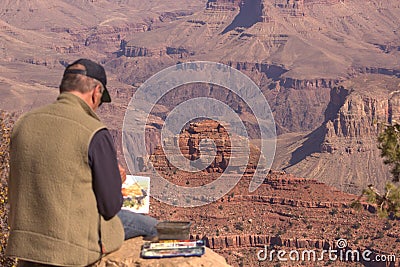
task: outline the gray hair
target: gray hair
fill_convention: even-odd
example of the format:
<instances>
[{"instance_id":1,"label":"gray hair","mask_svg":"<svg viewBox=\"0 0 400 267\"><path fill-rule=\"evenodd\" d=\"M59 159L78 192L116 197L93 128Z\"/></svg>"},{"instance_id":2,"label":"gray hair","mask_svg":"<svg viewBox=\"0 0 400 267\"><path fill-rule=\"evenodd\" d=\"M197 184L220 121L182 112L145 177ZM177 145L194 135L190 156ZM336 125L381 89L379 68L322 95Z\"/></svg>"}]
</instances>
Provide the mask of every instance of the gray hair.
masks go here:
<instances>
[{"instance_id":1,"label":"gray hair","mask_svg":"<svg viewBox=\"0 0 400 267\"><path fill-rule=\"evenodd\" d=\"M61 83L59 87L60 91L60 93L66 92L77 91L82 93L86 93L92 90L98 85L102 86L101 87L101 94L104 90L104 88L101 82L93 78L85 76L86 75L68 73L63 76ZM71 66L67 69L85 70L84 66L80 64L76 64L76 65Z\"/></svg>"}]
</instances>

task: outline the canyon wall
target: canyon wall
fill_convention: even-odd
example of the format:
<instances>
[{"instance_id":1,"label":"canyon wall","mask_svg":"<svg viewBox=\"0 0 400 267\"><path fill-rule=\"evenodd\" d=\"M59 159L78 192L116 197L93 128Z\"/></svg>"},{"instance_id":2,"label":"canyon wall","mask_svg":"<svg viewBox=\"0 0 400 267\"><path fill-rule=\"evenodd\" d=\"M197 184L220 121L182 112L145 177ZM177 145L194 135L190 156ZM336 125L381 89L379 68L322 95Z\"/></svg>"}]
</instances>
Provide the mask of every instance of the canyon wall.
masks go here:
<instances>
[{"instance_id":1,"label":"canyon wall","mask_svg":"<svg viewBox=\"0 0 400 267\"><path fill-rule=\"evenodd\" d=\"M293 165L286 168L287 171L313 178L337 187L345 191L355 193L359 192L369 184L374 184L379 190L383 190L385 183L391 179L388 166L384 165L378 147L377 138L386 125L400 121L400 108L399 79L395 76L368 74L343 82L341 86L336 87L331 90L329 103L325 113L325 121L322 126L308 136L308 140L303 143L293 154L304 152L307 146L320 146L312 153L303 155L301 160L292 161Z\"/></svg>"},{"instance_id":2,"label":"canyon wall","mask_svg":"<svg viewBox=\"0 0 400 267\"><path fill-rule=\"evenodd\" d=\"M328 105L330 96L330 90L338 84L340 80L323 78L317 79L295 79L282 76L288 71L281 66L272 64L235 61L226 61L225 64L239 70L252 79L259 87L264 94L273 113L277 127L277 134L291 132L308 131L313 130L321 125L325 121L324 112ZM158 104L165 106L170 110L186 100L198 97L210 97L221 101L228 105L238 114L242 117L248 127L249 134L252 138L256 137L255 132L256 125L245 117L253 112L251 110L243 100L230 90L213 85L201 84L192 84L179 87L169 92L161 98ZM155 115L165 119L167 113ZM147 64L144 68L156 68L151 64ZM128 77L123 81L129 83L131 78ZM140 72L136 72L135 77L141 75ZM134 66L130 67L127 64L127 68L138 68ZM115 71L123 71L116 67Z\"/></svg>"},{"instance_id":3,"label":"canyon wall","mask_svg":"<svg viewBox=\"0 0 400 267\"><path fill-rule=\"evenodd\" d=\"M400 115L400 89L396 83L399 80L394 77L373 76L362 76L364 79L360 77L351 82L344 83L347 88L343 86L336 87L331 92L331 101L325 114L326 118L326 143L333 139L338 138L345 140L354 140L357 144L357 139L374 139L381 132L384 125L399 121ZM376 79L382 79L378 82Z\"/></svg>"}]
</instances>

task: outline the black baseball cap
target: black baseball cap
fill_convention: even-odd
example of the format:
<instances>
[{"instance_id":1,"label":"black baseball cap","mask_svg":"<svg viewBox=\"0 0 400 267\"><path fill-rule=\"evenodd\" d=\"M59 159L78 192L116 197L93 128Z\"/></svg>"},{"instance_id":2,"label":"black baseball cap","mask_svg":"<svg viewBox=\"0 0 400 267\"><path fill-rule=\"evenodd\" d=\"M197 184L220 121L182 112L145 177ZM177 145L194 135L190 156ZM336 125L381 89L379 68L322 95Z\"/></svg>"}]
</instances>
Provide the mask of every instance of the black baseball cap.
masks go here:
<instances>
[{"instance_id":1,"label":"black baseball cap","mask_svg":"<svg viewBox=\"0 0 400 267\"><path fill-rule=\"evenodd\" d=\"M107 81L106 74L104 68L99 64L88 59L86 59L82 58L74 62L67 66L66 70L64 72L64 76L67 74L78 74L85 75L85 76L93 78L101 82L104 88L104 89L101 100L103 102L111 102L111 98L108 91L106 87ZM84 65L85 69L85 70L72 69L68 69L72 66L77 64Z\"/></svg>"}]
</instances>

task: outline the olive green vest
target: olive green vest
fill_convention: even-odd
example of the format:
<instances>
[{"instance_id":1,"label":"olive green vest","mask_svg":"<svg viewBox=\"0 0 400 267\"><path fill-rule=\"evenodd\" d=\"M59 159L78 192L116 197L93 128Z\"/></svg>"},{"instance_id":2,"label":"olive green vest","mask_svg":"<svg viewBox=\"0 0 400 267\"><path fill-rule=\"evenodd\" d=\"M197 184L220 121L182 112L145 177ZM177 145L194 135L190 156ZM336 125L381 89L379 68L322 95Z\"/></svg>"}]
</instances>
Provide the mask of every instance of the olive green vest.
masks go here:
<instances>
[{"instance_id":1,"label":"olive green vest","mask_svg":"<svg viewBox=\"0 0 400 267\"><path fill-rule=\"evenodd\" d=\"M41 263L62 266L85 266L98 260L102 255L99 243L100 235L103 245L103 252L108 253L118 249L122 245L124 234L121 222L117 216L108 221L103 220L98 211L95 196L92 187L92 179L91 170L88 164L88 148L93 135L99 130L105 127L89 106L81 98L69 93L62 93L54 103L30 112L22 116L16 123L11 136L9 189L10 214L8 219L11 229L6 252L8 256Z\"/></svg>"}]
</instances>

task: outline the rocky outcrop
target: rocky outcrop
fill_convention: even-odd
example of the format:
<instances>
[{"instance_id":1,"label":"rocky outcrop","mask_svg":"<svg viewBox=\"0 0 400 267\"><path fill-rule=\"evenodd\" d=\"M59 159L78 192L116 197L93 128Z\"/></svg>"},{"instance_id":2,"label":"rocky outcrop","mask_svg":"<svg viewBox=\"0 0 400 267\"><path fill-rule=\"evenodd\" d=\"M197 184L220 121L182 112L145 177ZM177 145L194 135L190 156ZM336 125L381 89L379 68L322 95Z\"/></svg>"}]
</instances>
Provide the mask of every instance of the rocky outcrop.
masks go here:
<instances>
[{"instance_id":1,"label":"rocky outcrop","mask_svg":"<svg viewBox=\"0 0 400 267\"><path fill-rule=\"evenodd\" d=\"M275 204L286 205L293 207L304 208L318 208L349 207L349 203L343 202L332 202L310 201L302 201L291 198L280 197L264 196L260 196L262 195L258 196L235 196L236 200L241 201L245 201L254 202Z\"/></svg>"},{"instance_id":2,"label":"rocky outcrop","mask_svg":"<svg viewBox=\"0 0 400 267\"><path fill-rule=\"evenodd\" d=\"M316 179L337 187L347 192L358 193L369 184L373 184L381 191L387 180L392 179L387 166L383 162L377 142L377 137L386 124L398 122L400 118L400 106L399 79L395 76L391 76L375 74L365 74L341 83L341 85L333 88L330 93L330 101L325 112L325 121L321 127L308 136L308 140L293 154L301 153L314 146L313 154L310 152L295 162L293 157L293 165L285 169L286 171Z\"/></svg>"},{"instance_id":3,"label":"rocky outcrop","mask_svg":"<svg viewBox=\"0 0 400 267\"><path fill-rule=\"evenodd\" d=\"M178 266L187 267L191 267L214 266L229 267L224 258L207 247L204 255L200 257L181 257L157 259L144 259L140 257L140 251L144 241L140 238L136 238L125 241L123 245L119 250L108 255L92 266L93 267L111 267L124 266L147 267L154 267L158 266L169 267L174 267Z\"/></svg>"},{"instance_id":4,"label":"rocky outcrop","mask_svg":"<svg viewBox=\"0 0 400 267\"><path fill-rule=\"evenodd\" d=\"M271 79L275 82L269 86L269 89L294 89L298 90L305 89L316 89L327 88L331 89L337 86L342 80L338 79L329 79L325 78L315 79L296 79L283 76L289 70L284 67L279 65L273 64L262 63L246 62L236 61L238 62L229 61L224 63L229 66L245 73L256 80L260 79L257 74L265 75L264 79ZM275 39L278 44L280 42L285 43L287 40L288 35L280 35L279 38Z\"/></svg>"},{"instance_id":5,"label":"rocky outcrop","mask_svg":"<svg viewBox=\"0 0 400 267\"><path fill-rule=\"evenodd\" d=\"M183 47L173 47L169 46L163 47L164 46L156 47L143 47L139 46L131 45L126 41L122 39L120 47L120 55L128 57L161 57L167 55L174 57L181 58L185 58L194 55L194 52L190 51Z\"/></svg>"},{"instance_id":6,"label":"rocky outcrop","mask_svg":"<svg viewBox=\"0 0 400 267\"><path fill-rule=\"evenodd\" d=\"M206 245L213 249L217 249L221 250L225 249L244 248L270 246L275 246L293 248L310 248L314 249L333 248L337 247L334 241L328 241L321 239L294 238L281 238L280 236L258 235L230 235L232 236L205 237Z\"/></svg>"},{"instance_id":7,"label":"rocky outcrop","mask_svg":"<svg viewBox=\"0 0 400 267\"><path fill-rule=\"evenodd\" d=\"M326 139L338 137L350 139L376 137L384 124L395 122L399 120L400 102L400 94L399 87L396 88L396 78L382 78L382 84L378 85L374 93L361 87L370 85L366 83L374 81L367 78L363 83L360 78L356 80L361 83L351 83L346 86L347 88L342 86L335 88L331 91L331 101L325 114L327 121L326 125L327 131ZM336 114L333 113L337 110Z\"/></svg>"},{"instance_id":8,"label":"rocky outcrop","mask_svg":"<svg viewBox=\"0 0 400 267\"><path fill-rule=\"evenodd\" d=\"M195 164L196 167L210 173L215 172L222 173L226 169L233 157L245 159L246 155L244 149L236 148L233 149L231 145L231 140L226 129L218 122L211 120L203 120L205 121L191 123L188 128L183 131L179 136L174 137L174 140L164 140L164 148L160 146L156 147L153 154L150 156L150 160L154 168L161 171L168 172L177 168L172 165L164 154L164 149L166 149L170 146L178 146L183 156L189 160L188 164ZM254 145L250 145L250 155L245 173L254 173L256 168L260 152ZM207 156L202 158L201 150L214 149L207 146L211 139L215 146L216 155L209 165L208 163L210 159ZM230 166L230 171L235 171L240 172L240 166ZM244 138L237 136L232 137L243 141L237 143L246 142ZM208 147L201 148L201 144ZM200 160L199 163L195 161Z\"/></svg>"},{"instance_id":9,"label":"rocky outcrop","mask_svg":"<svg viewBox=\"0 0 400 267\"><path fill-rule=\"evenodd\" d=\"M166 54L166 48L148 48L146 47L130 46L124 44L126 43L122 43L121 47L123 55L127 57L158 57L162 56Z\"/></svg>"},{"instance_id":10,"label":"rocky outcrop","mask_svg":"<svg viewBox=\"0 0 400 267\"><path fill-rule=\"evenodd\" d=\"M289 78L281 78L280 81L280 86L287 88L301 89L308 88L313 88L317 89L318 88L332 88L341 81L338 79L325 79L321 78L321 79L308 80L304 80Z\"/></svg>"},{"instance_id":11,"label":"rocky outcrop","mask_svg":"<svg viewBox=\"0 0 400 267\"><path fill-rule=\"evenodd\" d=\"M321 147L322 152L334 153L336 151L348 153L358 153L372 150L370 140L376 140L378 135L383 128L385 124L390 124L400 120L400 92L387 92L384 94L373 94L358 91L351 88L346 89L342 86L331 90L331 101L325 114L327 118L325 139ZM337 110L336 114L333 113Z\"/></svg>"},{"instance_id":12,"label":"rocky outcrop","mask_svg":"<svg viewBox=\"0 0 400 267\"><path fill-rule=\"evenodd\" d=\"M388 53L395 51L400 51L400 47L397 42L389 42L391 43L383 44L375 44L378 48L382 50L383 52Z\"/></svg>"},{"instance_id":13,"label":"rocky outcrop","mask_svg":"<svg viewBox=\"0 0 400 267\"><path fill-rule=\"evenodd\" d=\"M400 77L400 69L389 68L377 67L358 67L360 68L355 68L351 71L355 74L359 73L368 74L379 74L392 76L393 75L399 77Z\"/></svg>"}]
</instances>

